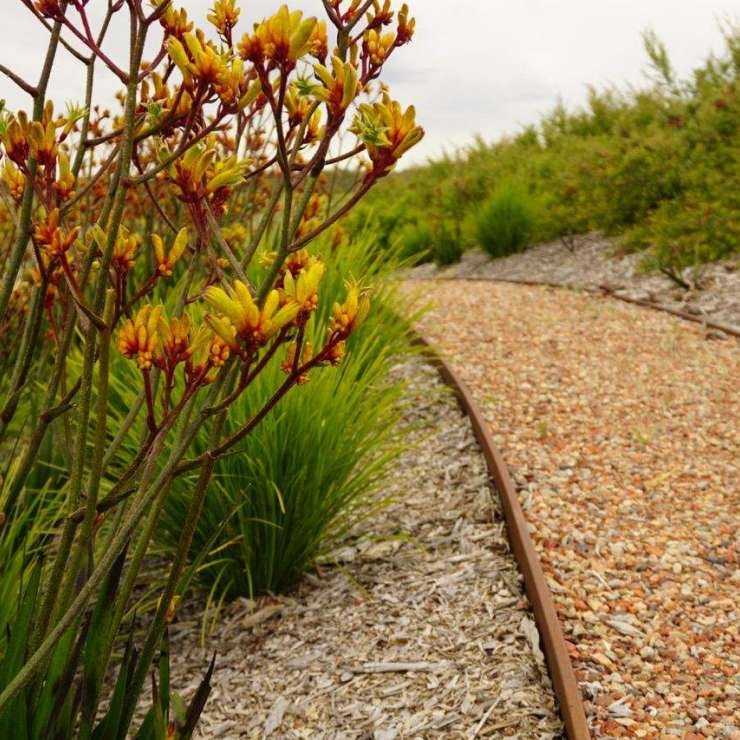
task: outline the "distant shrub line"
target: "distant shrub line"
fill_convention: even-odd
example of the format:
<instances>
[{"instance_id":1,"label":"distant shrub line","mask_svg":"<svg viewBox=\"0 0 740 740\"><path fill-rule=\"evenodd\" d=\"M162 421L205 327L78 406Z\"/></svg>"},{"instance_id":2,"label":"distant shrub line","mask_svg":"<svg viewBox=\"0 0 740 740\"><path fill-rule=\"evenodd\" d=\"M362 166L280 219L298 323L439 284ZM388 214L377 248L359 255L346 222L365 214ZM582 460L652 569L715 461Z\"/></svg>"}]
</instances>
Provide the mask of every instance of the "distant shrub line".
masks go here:
<instances>
[{"instance_id":1,"label":"distant shrub line","mask_svg":"<svg viewBox=\"0 0 740 740\"><path fill-rule=\"evenodd\" d=\"M597 230L616 236L622 250L643 252L643 268L660 270L679 279L683 269L735 255L740 251L740 96L740 29L724 28L725 51L709 58L685 80L677 78L662 44L652 32L644 35L652 82L640 90L591 89L585 110L568 110L562 105L517 135L489 144L479 138L470 148L390 177L349 220L350 231L371 219L379 249L394 249L415 260L448 263L454 252L445 242L450 233L460 239L456 252L477 244L494 256L508 255L530 244Z\"/></svg>"}]
</instances>

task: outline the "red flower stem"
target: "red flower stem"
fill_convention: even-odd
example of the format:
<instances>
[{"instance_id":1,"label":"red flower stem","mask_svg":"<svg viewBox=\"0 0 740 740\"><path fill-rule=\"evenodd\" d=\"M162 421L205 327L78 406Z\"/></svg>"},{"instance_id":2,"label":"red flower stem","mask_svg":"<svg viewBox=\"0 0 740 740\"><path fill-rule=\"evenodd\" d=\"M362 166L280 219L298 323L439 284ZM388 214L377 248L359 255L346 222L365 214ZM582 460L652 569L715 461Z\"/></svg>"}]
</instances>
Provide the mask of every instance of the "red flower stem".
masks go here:
<instances>
[{"instance_id":1,"label":"red flower stem","mask_svg":"<svg viewBox=\"0 0 740 740\"><path fill-rule=\"evenodd\" d=\"M147 369L142 371L144 381L147 409L147 421L149 429L152 433L156 433L158 429L155 417L154 401L152 393L150 374L150 371Z\"/></svg>"}]
</instances>

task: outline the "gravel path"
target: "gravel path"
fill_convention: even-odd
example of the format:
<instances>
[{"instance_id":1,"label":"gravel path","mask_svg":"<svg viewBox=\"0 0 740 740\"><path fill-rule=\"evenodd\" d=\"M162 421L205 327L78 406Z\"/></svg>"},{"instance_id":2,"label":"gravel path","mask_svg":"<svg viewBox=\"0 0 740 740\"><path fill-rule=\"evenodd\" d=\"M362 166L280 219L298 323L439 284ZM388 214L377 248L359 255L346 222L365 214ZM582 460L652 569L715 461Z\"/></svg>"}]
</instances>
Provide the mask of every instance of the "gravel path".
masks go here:
<instances>
[{"instance_id":1,"label":"gravel path","mask_svg":"<svg viewBox=\"0 0 740 740\"><path fill-rule=\"evenodd\" d=\"M521 253L493 260L478 249L467 250L458 264L441 269L432 264L425 264L409 271L409 277L423 279L446 279L465 278L539 281L563 286L610 290L627 298L645 300L734 327L740 331L740 257L706 265L696 270L685 270L684 278L692 288L685 291L659 272L646 273L640 269L642 254L619 255L615 241L596 233L574 237L572 249L568 249L560 240L534 246Z\"/></svg>"},{"instance_id":2,"label":"gravel path","mask_svg":"<svg viewBox=\"0 0 740 740\"><path fill-rule=\"evenodd\" d=\"M173 686L191 694L211 650L218 651L214 688L202 721L203 738L277 738L354 739L511 737L541 739L561 737L562 727L540 649L538 635L506 537L502 515L488 485L485 464L468 422L431 367L420 362L393 370L407 375L410 388L405 423L412 425L415 447L404 454L385 491L396 502L364 525L369 528L335 555L338 566L325 566L290 597L264 600L255 607L242 599L225 608L205 651L191 646L201 617L194 613L172 625Z\"/></svg>"},{"instance_id":3,"label":"gravel path","mask_svg":"<svg viewBox=\"0 0 740 740\"><path fill-rule=\"evenodd\" d=\"M697 326L660 313L572 291L495 283L445 281L412 284L437 306L423 320L421 329L450 359L477 396L517 484L564 627L595 737L740 737L739 644L740 567L738 563L738 506L740 502L740 397L740 346L735 339L709 340Z\"/></svg>"}]
</instances>

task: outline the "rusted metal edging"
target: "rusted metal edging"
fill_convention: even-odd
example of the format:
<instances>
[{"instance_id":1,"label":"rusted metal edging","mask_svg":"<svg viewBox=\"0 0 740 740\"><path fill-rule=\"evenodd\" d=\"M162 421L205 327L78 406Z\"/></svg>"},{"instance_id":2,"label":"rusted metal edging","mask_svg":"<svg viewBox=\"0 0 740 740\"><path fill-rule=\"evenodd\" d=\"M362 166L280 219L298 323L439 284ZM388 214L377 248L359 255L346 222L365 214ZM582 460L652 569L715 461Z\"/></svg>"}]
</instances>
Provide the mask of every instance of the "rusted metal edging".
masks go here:
<instances>
[{"instance_id":1,"label":"rusted metal edging","mask_svg":"<svg viewBox=\"0 0 740 740\"><path fill-rule=\"evenodd\" d=\"M553 600L529 532L528 525L507 467L493 440L481 411L467 387L452 368L422 336L417 334L417 342L428 350L428 357L435 366L444 382L454 390L463 409L470 419L476 438L485 458L489 474L500 496L512 551L524 578L525 587L543 643L543 650L569 740L588 740L590 736L580 690L577 683Z\"/></svg>"}]
</instances>

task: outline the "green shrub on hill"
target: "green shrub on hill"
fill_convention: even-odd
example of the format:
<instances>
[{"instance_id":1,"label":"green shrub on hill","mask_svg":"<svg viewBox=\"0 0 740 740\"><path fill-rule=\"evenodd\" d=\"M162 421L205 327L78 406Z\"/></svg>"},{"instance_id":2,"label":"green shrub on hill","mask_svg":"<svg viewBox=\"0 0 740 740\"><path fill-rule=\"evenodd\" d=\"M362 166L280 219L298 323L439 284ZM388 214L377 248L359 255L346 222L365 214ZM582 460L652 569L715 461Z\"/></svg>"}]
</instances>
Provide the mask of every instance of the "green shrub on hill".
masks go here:
<instances>
[{"instance_id":1,"label":"green shrub on hill","mask_svg":"<svg viewBox=\"0 0 740 740\"><path fill-rule=\"evenodd\" d=\"M347 228L357 231L369 212L376 214L381 225L376 243L380 249L409 249L431 234L429 258L434 258L434 223L445 223L458 238L458 250L479 243L497 257L530 243L566 237L596 229L615 236L624 250L643 250L645 268L677 273L686 268L740 253L740 187L740 28L725 28L725 52L710 57L685 80L678 79L663 45L653 33L645 34L644 42L649 61L650 83L642 89L591 89L585 107L574 111L559 105L537 124L490 144L479 138L468 148L390 177L355 215ZM410 224L414 227L394 242L392 234ZM511 183L517 183L519 194L504 194Z\"/></svg>"},{"instance_id":2,"label":"green shrub on hill","mask_svg":"<svg viewBox=\"0 0 740 740\"><path fill-rule=\"evenodd\" d=\"M535 206L530 195L519 186L511 183L503 183L494 192L488 201L483 204L475 219L475 228L478 244L492 257L502 257L523 250L527 245L533 230L536 217Z\"/></svg>"},{"instance_id":3,"label":"green shrub on hill","mask_svg":"<svg viewBox=\"0 0 740 740\"><path fill-rule=\"evenodd\" d=\"M423 224L413 223L407 223L400 232L398 239L399 244L397 253L401 260L408 261L412 264L417 264L429 261L431 257L430 250L433 239L432 233L429 227Z\"/></svg>"}]
</instances>

